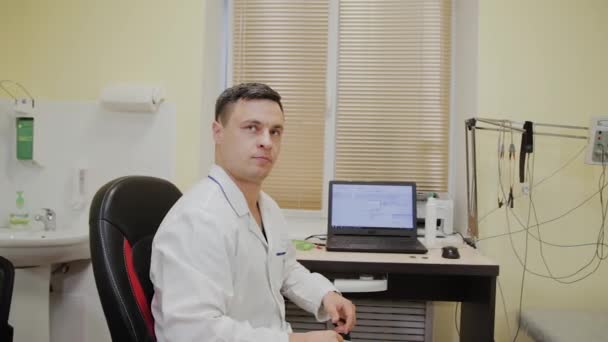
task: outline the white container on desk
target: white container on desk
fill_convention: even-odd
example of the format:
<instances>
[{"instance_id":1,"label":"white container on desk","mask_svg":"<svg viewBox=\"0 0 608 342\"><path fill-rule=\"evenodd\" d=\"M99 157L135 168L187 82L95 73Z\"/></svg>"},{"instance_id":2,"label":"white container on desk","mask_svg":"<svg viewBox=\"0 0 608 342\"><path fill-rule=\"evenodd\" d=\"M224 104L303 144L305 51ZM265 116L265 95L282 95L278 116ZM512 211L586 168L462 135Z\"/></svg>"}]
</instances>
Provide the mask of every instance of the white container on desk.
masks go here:
<instances>
[{"instance_id":1,"label":"white container on desk","mask_svg":"<svg viewBox=\"0 0 608 342\"><path fill-rule=\"evenodd\" d=\"M436 245L437 227L437 202L435 198L431 197L427 200L426 206L425 229L425 246L428 248L432 248Z\"/></svg>"}]
</instances>

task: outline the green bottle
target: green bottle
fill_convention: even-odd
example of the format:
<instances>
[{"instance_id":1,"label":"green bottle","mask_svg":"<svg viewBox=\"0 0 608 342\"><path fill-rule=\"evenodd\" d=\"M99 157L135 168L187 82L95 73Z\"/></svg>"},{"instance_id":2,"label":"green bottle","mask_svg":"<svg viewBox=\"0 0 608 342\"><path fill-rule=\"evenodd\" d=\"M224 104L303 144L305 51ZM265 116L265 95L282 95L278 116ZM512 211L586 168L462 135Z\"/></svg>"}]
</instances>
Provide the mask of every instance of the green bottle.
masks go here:
<instances>
[{"instance_id":1,"label":"green bottle","mask_svg":"<svg viewBox=\"0 0 608 342\"><path fill-rule=\"evenodd\" d=\"M23 191L17 191L16 206L16 210L9 215L9 222L10 228L15 229L20 229L29 227L30 219L29 214L26 208L25 204L25 200L23 196Z\"/></svg>"}]
</instances>

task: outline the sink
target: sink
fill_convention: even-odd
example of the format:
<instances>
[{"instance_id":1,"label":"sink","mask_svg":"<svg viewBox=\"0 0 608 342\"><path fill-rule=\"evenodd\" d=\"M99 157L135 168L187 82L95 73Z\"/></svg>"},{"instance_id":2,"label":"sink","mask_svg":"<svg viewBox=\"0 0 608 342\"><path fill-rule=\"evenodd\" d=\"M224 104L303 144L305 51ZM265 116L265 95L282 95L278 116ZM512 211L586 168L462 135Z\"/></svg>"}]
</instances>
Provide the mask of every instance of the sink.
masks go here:
<instances>
[{"instance_id":1,"label":"sink","mask_svg":"<svg viewBox=\"0 0 608 342\"><path fill-rule=\"evenodd\" d=\"M49 290L52 264L61 263L90 258L88 225L80 223L64 230L59 225L55 231L46 231L35 225L28 229L17 230L6 228L0 228L0 255L10 260L16 268L15 275L15 287L9 320L15 328L14 341L46 342L50 340L50 304ZM31 329L31 322L36 322L36 329Z\"/></svg>"},{"instance_id":2,"label":"sink","mask_svg":"<svg viewBox=\"0 0 608 342\"><path fill-rule=\"evenodd\" d=\"M78 229L58 229L54 231L47 231L36 229L30 229L16 230L5 228L0 228L0 255L8 259L17 267L41 266L82 259L87 259L90 257L89 246L88 229L85 227Z\"/></svg>"}]
</instances>

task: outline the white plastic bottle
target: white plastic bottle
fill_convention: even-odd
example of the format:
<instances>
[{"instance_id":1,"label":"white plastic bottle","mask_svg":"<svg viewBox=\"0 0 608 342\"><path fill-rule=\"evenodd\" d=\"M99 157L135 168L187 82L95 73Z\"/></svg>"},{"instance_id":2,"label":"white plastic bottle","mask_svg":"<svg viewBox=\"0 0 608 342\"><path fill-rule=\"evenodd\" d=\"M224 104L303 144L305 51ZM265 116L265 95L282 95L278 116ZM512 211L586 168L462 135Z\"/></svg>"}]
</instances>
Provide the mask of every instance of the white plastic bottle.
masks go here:
<instances>
[{"instance_id":1,"label":"white plastic bottle","mask_svg":"<svg viewBox=\"0 0 608 342\"><path fill-rule=\"evenodd\" d=\"M436 242L437 226L437 200L433 197L428 197L426 205L425 230L425 244L427 248L434 246Z\"/></svg>"}]
</instances>

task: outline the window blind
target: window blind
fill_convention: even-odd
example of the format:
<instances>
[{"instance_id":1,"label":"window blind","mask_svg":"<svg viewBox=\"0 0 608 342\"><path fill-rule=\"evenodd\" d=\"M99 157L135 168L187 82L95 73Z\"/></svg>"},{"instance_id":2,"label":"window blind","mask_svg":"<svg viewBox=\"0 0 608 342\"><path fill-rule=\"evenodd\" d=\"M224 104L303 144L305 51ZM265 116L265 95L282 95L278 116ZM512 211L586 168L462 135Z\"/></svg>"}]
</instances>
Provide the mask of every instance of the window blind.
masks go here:
<instances>
[{"instance_id":1,"label":"window blind","mask_svg":"<svg viewBox=\"0 0 608 342\"><path fill-rule=\"evenodd\" d=\"M335 132L335 160L335 179L382 180L405 180L417 182L419 190L447 191L448 181L449 101L451 52L451 0L339 0L339 16L330 20L338 20L338 35L328 40L337 42L338 55L336 75L327 70L329 8L330 0L291 1L279 0L233 0L232 33L232 83L265 82L283 95L286 118L286 127L280 158L271 175L264 183L264 190L274 197L282 208L321 209L325 139L326 81L337 82Z\"/></svg>"},{"instance_id":2,"label":"window blind","mask_svg":"<svg viewBox=\"0 0 608 342\"><path fill-rule=\"evenodd\" d=\"M400 180L415 181L421 190L447 191L448 171L449 103L451 50L451 2L442 0L398 0L386 1L340 0L339 11L338 67L335 179L384 180Z\"/></svg>"},{"instance_id":3,"label":"window blind","mask_svg":"<svg viewBox=\"0 0 608 342\"><path fill-rule=\"evenodd\" d=\"M264 190L274 198L282 208L311 209L320 209L323 184L324 128L325 123L328 14L328 0L287 1L267 0L234 0L232 22L232 83L237 84L243 82L259 82L266 83L282 95L286 121L281 151L277 164L269 177L264 183Z\"/></svg>"}]
</instances>

